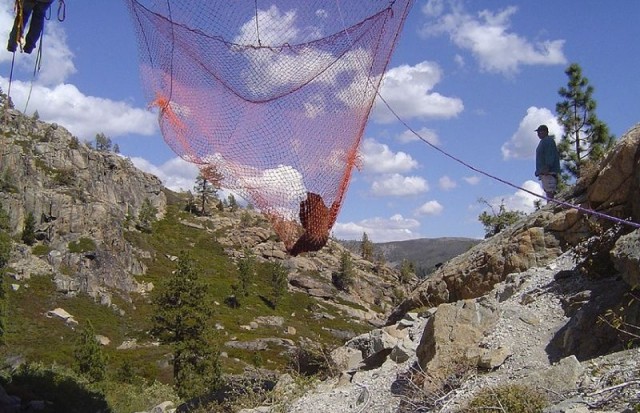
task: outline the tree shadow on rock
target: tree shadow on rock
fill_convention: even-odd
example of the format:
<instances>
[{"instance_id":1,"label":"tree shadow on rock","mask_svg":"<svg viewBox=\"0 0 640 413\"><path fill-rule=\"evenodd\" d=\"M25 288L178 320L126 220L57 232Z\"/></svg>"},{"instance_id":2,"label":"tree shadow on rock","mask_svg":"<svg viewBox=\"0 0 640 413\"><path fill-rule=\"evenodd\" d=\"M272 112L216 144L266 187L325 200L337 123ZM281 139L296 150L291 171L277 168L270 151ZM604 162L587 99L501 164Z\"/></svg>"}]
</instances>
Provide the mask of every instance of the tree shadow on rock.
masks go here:
<instances>
[{"instance_id":1,"label":"tree shadow on rock","mask_svg":"<svg viewBox=\"0 0 640 413\"><path fill-rule=\"evenodd\" d=\"M574 280L573 284L582 287L571 291L566 291L566 283L557 283L558 292L561 298L565 313L570 319L554 336L546 348L550 363L554 363L567 356L574 355L580 361L587 360L624 349L630 339L602 320L608 310L618 311L621 305L625 305L629 302L628 295L632 289L619 277L612 277L590 281L582 276L580 281ZM630 320L637 320L640 316L640 305L636 302L629 305L624 311Z\"/></svg>"},{"instance_id":2,"label":"tree shadow on rock","mask_svg":"<svg viewBox=\"0 0 640 413\"><path fill-rule=\"evenodd\" d=\"M186 413L208 411L231 411L234 402L243 397L249 395L254 399L261 399L266 400L268 395L274 388L277 382L277 378L269 374L252 376L246 374L239 376L231 376L219 387L208 394L190 399L177 407L176 413Z\"/></svg>"},{"instance_id":3,"label":"tree shadow on rock","mask_svg":"<svg viewBox=\"0 0 640 413\"><path fill-rule=\"evenodd\" d=\"M258 296L267 306L273 310L275 310L276 306L273 302L273 301L269 299L262 295L258 295Z\"/></svg>"},{"instance_id":4,"label":"tree shadow on rock","mask_svg":"<svg viewBox=\"0 0 640 413\"><path fill-rule=\"evenodd\" d=\"M79 382L72 376L38 366L26 364L22 366L12 374L10 378L0 378L0 383L8 395L19 397L21 406L25 407L35 403L42 403L42 408L37 411L45 413L82 413L93 412L108 413L112 411L101 392L87 388L85 384ZM0 405L0 411L4 408Z\"/></svg>"}]
</instances>

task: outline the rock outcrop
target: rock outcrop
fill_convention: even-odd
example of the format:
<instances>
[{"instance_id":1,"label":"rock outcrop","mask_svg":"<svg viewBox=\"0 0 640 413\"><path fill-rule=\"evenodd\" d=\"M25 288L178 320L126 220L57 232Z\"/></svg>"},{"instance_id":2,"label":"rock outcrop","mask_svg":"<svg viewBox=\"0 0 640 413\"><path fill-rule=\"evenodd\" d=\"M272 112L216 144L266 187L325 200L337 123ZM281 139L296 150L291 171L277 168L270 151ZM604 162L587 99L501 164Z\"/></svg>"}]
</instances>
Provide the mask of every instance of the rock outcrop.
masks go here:
<instances>
[{"instance_id":1,"label":"rock outcrop","mask_svg":"<svg viewBox=\"0 0 640 413\"><path fill-rule=\"evenodd\" d=\"M161 219L167 210L167 196L177 196L164 188L158 178L136 169L130 160L110 151L98 151L74 137L62 127L45 123L2 106L0 129L0 203L8 214L12 236L19 236L29 215L36 220L35 230L39 248L35 250L23 244L15 245L11 260L11 276L16 279L27 279L34 274L51 274L58 291L69 295L88 294L101 304L112 306L112 294L122 295L127 300L130 293L145 294L152 289L153 285L138 281L135 276L145 274L147 269L145 264L154 259L153 253L135 248L125 238L126 231L135 231L137 220L146 203L157 211L156 219ZM340 268L340 254L348 251L336 241L330 240L324 250L295 257L289 256L265 217L257 211L246 209L179 221L184 225L198 231L208 231L224 248L225 253L233 260L242 258L248 249L259 261L280 261L288 271L291 290L305 292L325 305L333 306L346 317L379 326L399 294L405 294L410 285L399 282L398 271L386 265L374 265L353 255L354 286L348 291L338 290L332 283L333 274Z\"/></svg>"},{"instance_id":2,"label":"rock outcrop","mask_svg":"<svg viewBox=\"0 0 640 413\"><path fill-rule=\"evenodd\" d=\"M110 301L110 290L118 290L125 294L145 291L147 287L136 282L132 275L144 273L146 269L138 257L138 253L124 238L124 227L138 215L146 201L158 211L157 218L162 217L166 208L166 199L160 179L136 169L130 160L114 153L97 151L80 142L62 127L29 118L12 109L5 109L2 114L8 121L0 124L0 172L2 187L0 201L8 215L12 234L19 234L24 227L25 221L30 214L35 218L35 233L37 240L46 241L49 251L46 259L59 289L69 294L86 293L106 303ZM32 266L30 260L42 261L26 251L17 250L13 261L23 260L23 265L13 266L20 272L19 277L29 277Z\"/></svg>"},{"instance_id":3,"label":"rock outcrop","mask_svg":"<svg viewBox=\"0 0 640 413\"><path fill-rule=\"evenodd\" d=\"M625 341L616 336L614 329L604 324L597 327L593 321L580 325L594 309L590 292L597 292L598 301L614 303L616 296L615 290L627 285L614 274L604 279L590 279L574 270L576 263L571 250L546 265L510 275L482 297L441 304L417 316L411 313L397 323L354 338L331 353L332 359L344 374L321 383L315 390L287 403L286 412L293 413L312 411L319 413L362 411L428 411L446 413L469 411L468 404L480 390L502 386L517 385L546 396L546 413L595 412L599 413L630 412L640 403L640 352L638 348L625 350ZM391 354L401 340L407 358L394 359ZM264 407L243 410L247 413L272 411ZM366 363L366 359L376 359L376 364ZM607 335L610 341L600 341ZM399 337L393 330L402 332Z\"/></svg>"},{"instance_id":4,"label":"rock outcrop","mask_svg":"<svg viewBox=\"0 0 640 413\"><path fill-rule=\"evenodd\" d=\"M520 221L511 227L485 241L446 263L416 288L413 293L393 310L387 321L390 324L397 322L408 312L421 307L432 307L443 303L482 296L492 289L494 285L504 280L507 274L546 264L563 252L594 235L593 218L581 211L561 205L551 203ZM640 124L630 129L621 139L613 150L589 173L582 177L570 193L560 194L560 200L622 219L630 219L635 222L640 222ZM624 272L631 283L637 281L637 270L630 269L638 258L627 261L629 253L618 249L618 265L630 268ZM613 226L613 222L599 220L601 227L607 228Z\"/></svg>"}]
</instances>

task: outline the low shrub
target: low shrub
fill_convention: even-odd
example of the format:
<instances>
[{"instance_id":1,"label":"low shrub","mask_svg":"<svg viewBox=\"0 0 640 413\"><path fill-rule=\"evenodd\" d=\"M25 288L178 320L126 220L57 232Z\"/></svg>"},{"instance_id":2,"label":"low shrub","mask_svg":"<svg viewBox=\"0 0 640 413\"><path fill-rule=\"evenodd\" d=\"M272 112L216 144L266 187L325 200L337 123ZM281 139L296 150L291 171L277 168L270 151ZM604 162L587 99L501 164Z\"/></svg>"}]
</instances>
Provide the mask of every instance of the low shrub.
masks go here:
<instances>
[{"instance_id":1,"label":"low shrub","mask_svg":"<svg viewBox=\"0 0 640 413\"><path fill-rule=\"evenodd\" d=\"M69 252L74 253L83 253L93 251L96 249L96 245L94 241L89 238L83 237L76 241L71 241L68 245Z\"/></svg>"},{"instance_id":2,"label":"low shrub","mask_svg":"<svg viewBox=\"0 0 640 413\"><path fill-rule=\"evenodd\" d=\"M44 256L48 254L52 250L50 246L46 245L39 244L39 245L34 246L31 251L33 255L40 256Z\"/></svg>"},{"instance_id":3,"label":"low shrub","mask_svg":"<svg viewBox=\"0 0 640 413\"><path fill-rule=\"evenodd\" d=\"M544 394L527 386L511 384L490 388L482 389L469 404L469 410L476 412L492 412L515 413L541 413L548 403Z\"/></svg>"}]
</instances>

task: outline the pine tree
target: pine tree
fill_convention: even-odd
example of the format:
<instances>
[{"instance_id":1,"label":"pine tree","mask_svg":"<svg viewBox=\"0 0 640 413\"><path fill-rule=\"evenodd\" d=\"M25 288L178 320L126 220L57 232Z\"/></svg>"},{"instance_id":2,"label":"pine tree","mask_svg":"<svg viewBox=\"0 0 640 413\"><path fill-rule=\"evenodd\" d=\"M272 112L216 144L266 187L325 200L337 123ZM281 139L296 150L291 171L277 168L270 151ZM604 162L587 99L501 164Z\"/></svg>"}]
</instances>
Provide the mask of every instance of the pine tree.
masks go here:
<instances>
[{"instance_id":1,"label":"pine tree","mask_svg":"<svg viewBox=\"0 0 640 413\"><path fill-rule=\"evenodd\" d=\"M406 259L403 259L401 263L400 272L400 280L403 284L407 284L411 281L412 275L415 275L415 267L414 263Z\"/></svg>"},{"instance_id":2,"label":"pine tree","mask_svg":"<svg viewBox=\"0 0 640 413\"><path fill-rule=\"evenodd\" d=\"M354 282L355 273L351 259L351 255L348 251L344 251L341 255L340 262L340 266L337 272L332 273L332 282L337 289L345 291L349 291Z\"/></svg>"},{"instance_id":3,"label":"pine tree","mask_svg":"<svg viewBox=\"0 0 640 413\"><path fill-rule=\"evenodd\" d=\"M251 215L247 210L243 211L240 217L240 227L243 228L247 228L253 225L253 219Z\"/></svg>"},{"instance_id":4,"label":"pine tree","mask_svg":"<svg viewBox=\"0 0 640 413\"><path fill-rule=\"evenodd\" d=\"M558 93L564 99L556 105L557 119L564 128L564 133L558 147L563 163L563 169L572 177L579 178L581 168L586 160L595 161L601 158L607 150L611 148L615 141L615 137L610 133L607 125L597 118L595 111L596 107L596 102L592 97L594 89L589 83L588 79L582 75L581 67L574 62L564 72L569 78L567 87L560 88Z\"/></svg>"},{"instance_id":5,"label":"pine tree","mask_svg":"<svg viewBox=\"0 0 640 413\"><path fill-rule=\"evenodd\" d=\"M196 199L191 191L187 191L186 197L185 210L185 211L193 214L197 214L198 211L196 203Z\"/></svg>"},{"instance_id":6,"label":"pine tree","mask_svg":"<svg viewBox=\"0 0 640 413\"><path fill-rule=\"evenodd\" d=\"M0 229L0 270L7 265L9 261L11 252L12 244L11 238L9 234L3 230Z\"/></svg>"},{"instance_id":7,"label":"pine tree","mask_svg":"<svg viewBox=\"0 0 640 413\"><path fill-rule=\"evenodd\" d=\"M478 218L485 228L485 238L488 238L499 233L516 222L525 215L523 212L514 210L507 210L503 200L502 200L497 212L492 204L482 198L477 201L483 203L491 209L491 215L487 211L483 211Z\"/></svg>"},{"instance_id":8,"label":"pine tree","mask_svg":"<svg viewBox=\"0 0 640 413\"><path fill-rule=\"evenodd\" d=\"M0 266L0 345L4 345L6 342L6 337L5 339L7 324L7 298L5 282L6 282L4 270Z\"/></svg>"},{"instance_id":9,"label":"pine tree","mask_svg":"<svg viewBox=\"0 0 640 413\"><path fill-rule=\"evenodd\" d=\"M152 225L156 220L156 216L158 212L157 208L154 207L149 199L145 198L139 212L138 216L138 220L137 227L140 231L150 233L152 230Z\"/></svg>"},{"instance_id":10,"label":"pine tree","mask_svg":"<svg viewBox=\"0 0 640 413\"><path fill-rule=\"evenodd\" d=\"M194 190L200 200L201 206L201 214L206 216L206 205L210 199L216 197L217 193L221 186L220 186L223 176L214 165L210 165L203 168L196 179Z\"/></svg>"},{"instance_id":11,"label":"pine tree","mask_svg":"<svg viewBox=\"0 0 640 413\"><path fill-rule=\"evenodd\" d=\"M202 174L199 174L196 179L194 189L194 191L198 196L200 203L200 214L204 216L206 213L206 206L210 198L215 196L216 192L212 185L208 181Z\"/></svg>"},{"instance_id":12,"label":"pine tree","mask_svg":"<svg viewBox=\"0 0 640 413\"><path fill-rule=\"evenodd\" d=\"M125 359L122 363L117 369L115 375L115 379L117 382L124 383L133 384L136 380L136 373L134 368L130 361Z\"/></svg>"},{"instance_id":13,"label":"pine tree","mask_svg":"<svg viewBox=\"0 0 640 413\"><path fill-rule=\"evenodd\" d=\"M21 239L25 244L30 246L34 244L36 240L35 235L35 229L36 221L32 212L29 212L25 220L22 234Z\"/></svg>"},{"instance_id":14,"label":"pine tree","mask_svg":"<svg viewBox=\"0 0 640 413\"><path fill-rule=\"evenodd\" d=\"M249 286L252 278L255 274L255 258L249 250L245 250L245 257L240 259L238 263L239 281L238 292L245 296L248 296L249 290Z\"/></svg>"},{"instance_id":15,"label":"pine tree","mask_svg":"<svg viewBox=\"0 0 640 413\"><path fill-rule=\"evenodd\" d=\"M76 343L74 352L76 368L79 373L86 377L92 382L98 382L103 380L106 376L107 358L96 338L95 330L90 321L87 321L87 324L82 328L81 334Z\"/></svg>"},{"instance_id":16,"label":"pine tree","mask_svg":"<svg viewBox=\"0 0 640 413\"><path fill-rule=\"evenodd\" d=\"M218 352L213 341L213 332L210 322L213 313L207 299L207 288L200 280L200 271L190 257L182 252L177 261L177 269L161 288L159 293L154 299L155 310L152 333L161 343L171 345L173 353L173 368L175 387L179 396L186 399L198 396L215 389L219 386L221 378L221 370Z\"/></svg>"},{"instance_id":17,"label":"pine tree","mask_svg":"<svg viewBox=\"0 0 640 413\"><path fill-rule=\"evenodd\" d=\"M9 233L9 217L0 203L0 273L3 268L9 262L12 244L11 237Z\"/></svg>"},{"instance_id":18,"label":"pine tree","mask_svg":"<svg viewBox=\"0 0 640 413\"><path fill-rule=\"evenodd\" d=\"M361 254L363 259L371 261L373 260L374 251L373 244L369 239L369 238L366 232L363 232L361 243Z\"/></svg>"},{"instance_id":19,"label":"pine tree","mask_svg":"<svg viewBox=\"0 0 640 413\"><path fill-rule=\"evenodd\" d=\"M268 265L268 271L270 275L271 283L271 302L274 308L276 308L280 301L285 295L287 291L288 281L288 276L286 268L282 264L278 262L269 262Z\"/></svg>"},{"instance_id":20,"label":"pine tree","mask_svg":"<svg viewBox=\"0 0 640 413\"><path fill-rule=\"evenodd\" d=\"M233 194L229 194L227 200L228 198L228 202L230 210L233 212L237 210L238 206L237 202Z\"/></svg>"},{"instance_id":21,"label":"pine tree","mask_svg":"<svg viewBox=\"0 0 640 413\"><path fill-rule=\"evenodd\" d=\"M109 138L103 133L98 133L95 137L95 147L97 151L104 152L110 151L112 146L112 142L110 138Z\"/></svg>"}]
</instances>

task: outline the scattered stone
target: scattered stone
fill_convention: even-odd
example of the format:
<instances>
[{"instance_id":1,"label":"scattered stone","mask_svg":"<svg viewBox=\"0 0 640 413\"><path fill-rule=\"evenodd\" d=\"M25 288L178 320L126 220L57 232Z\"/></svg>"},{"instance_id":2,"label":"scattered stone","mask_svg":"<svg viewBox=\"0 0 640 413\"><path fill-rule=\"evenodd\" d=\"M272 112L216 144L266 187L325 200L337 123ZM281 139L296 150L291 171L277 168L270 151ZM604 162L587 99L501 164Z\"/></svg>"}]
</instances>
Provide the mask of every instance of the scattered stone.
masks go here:
<instances>
[{"instance_id":1,"label":"scattered stone","mask_svg":"<svg viewBox=\"0 0 640 413\"><path fill-rule=\"evenodd\" d=\"M389 359L399 364L406 362L410 359L411 355L415 353L415 349L412 351L405 346L403 341L394 346L389 355Z\"/></svg>"},{"instance_id":2,"label":"scattered stone","mask_svg":"<svg viewBox=\"0 0 640 413\"><path fill-rule=\"evenodd\" d=\"M340 371L346 371L356 369L363 360L363 356L362 352L356 349L349 347L342 346L337 348L330 353L330 357Z\"/></svg>"},{"instance_id":3,"label":"scattered stone","mask_svg":"<svg viewBox=\"0 0 640 413\"><path fill-rule=\"evenodd\" d=\"M96 340L100 345L104 346L108 346L111 342L111 341L108 337L101 335L95 335Z\"/></svg>"},{"instance_id":4,"label":"scattered stone","mask_svg":"<svg viewBox=\"0 0 640 413\"><path fill-rule=\"evenodd\" d=\"M166 401L164 402L159 404L152 408L151 412L149 413L168 413L174 409L174 403L170 401Z\"/></svg>"},{"instance_id":5,"label":"scattered stone","mask_svg":"<svg viewBox=\"0 0 640 413\"><path fill-rule=\"evenodd\" d=\"M270 326L278 327L282 327L284 324L284 318L280 316L258 316L254 321L259 324Z\"/></svg>"},{"instance_id":6,"label":"scattered stone","mask_svg":"<svg viewBox=\"0 0 640 413\"><path fill-rule=\"evenodd\" d=\"M129 340L124 340L121 345L116 348L119 350L125 350L134 349L138 347L137 343L137 339L133 339Z\"/></svg>"},{"instance_id":7,"label":"scattered stone","mask_svg":"<svg viewBox=\"0 0 640 413\"><path fill-rule=\"evenodd\" d=\"M486 349L480 353L480 357L478 363L478 367L489 370L492 370L497 368L503 364L507 358L513 354L510 348L504 347L500 347L496 349Z\"/></svg>"},{"instance_id":8,"label":"scattered stone","mask_svg":"<svg viewBox=\"0 0 640 413\"><path fill-rule=\"evenodd\" d=\"M56 317L62 319L68 326L75 327L79 324L78 323L71 314L70 314L65 310L61 308L56 308L56 309L48 311L45 315L50 318Z\"/></svg>"}]
</instances>

